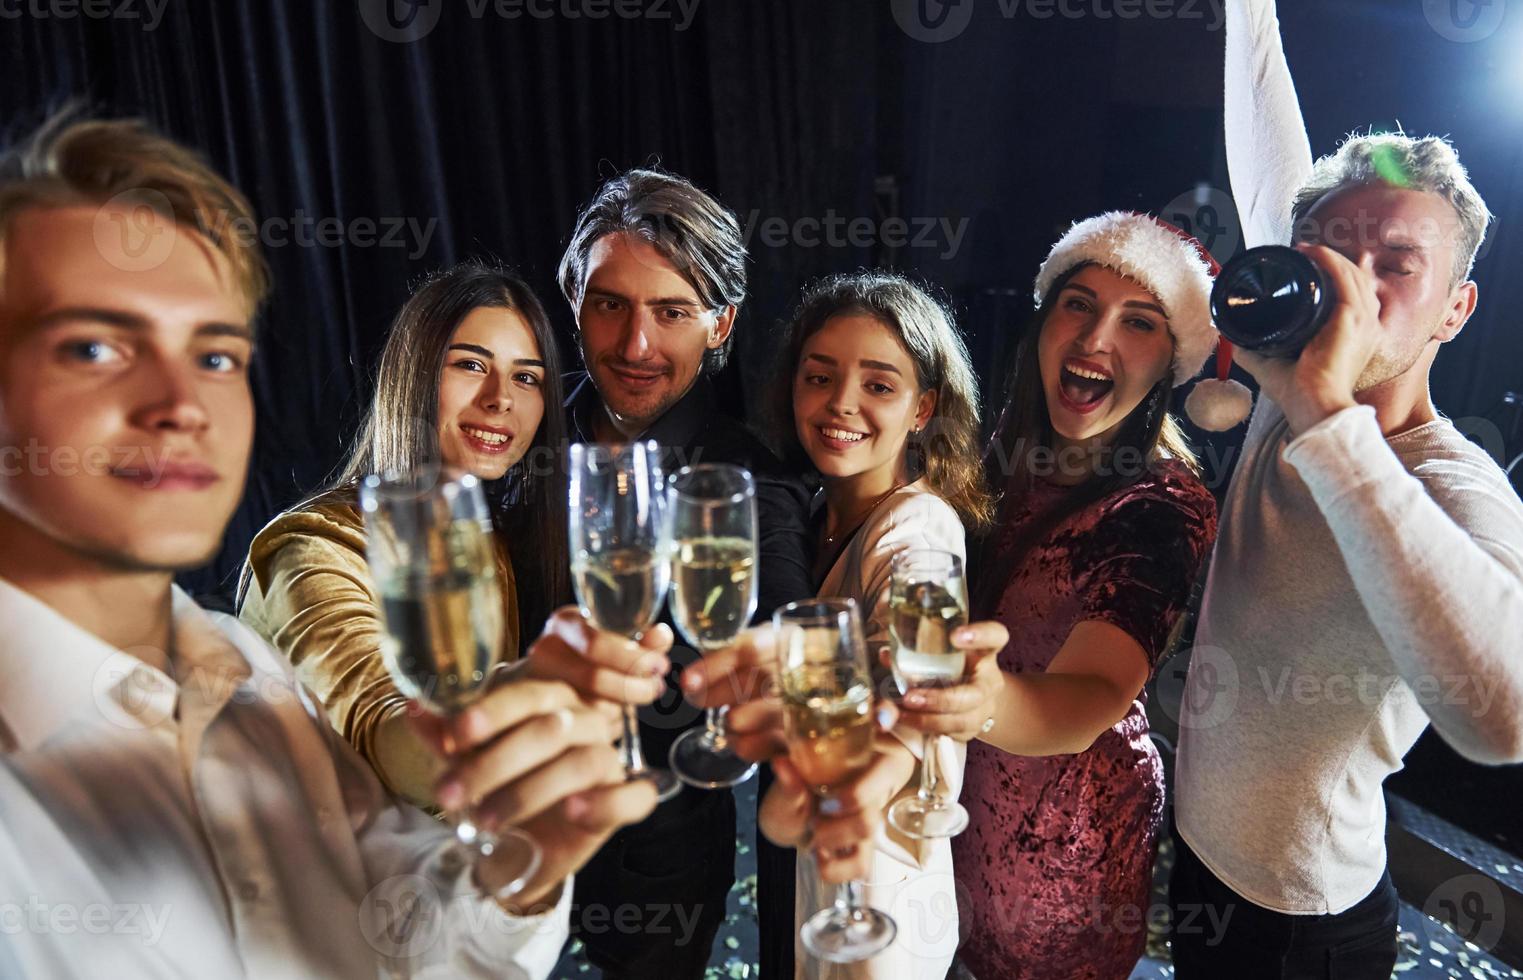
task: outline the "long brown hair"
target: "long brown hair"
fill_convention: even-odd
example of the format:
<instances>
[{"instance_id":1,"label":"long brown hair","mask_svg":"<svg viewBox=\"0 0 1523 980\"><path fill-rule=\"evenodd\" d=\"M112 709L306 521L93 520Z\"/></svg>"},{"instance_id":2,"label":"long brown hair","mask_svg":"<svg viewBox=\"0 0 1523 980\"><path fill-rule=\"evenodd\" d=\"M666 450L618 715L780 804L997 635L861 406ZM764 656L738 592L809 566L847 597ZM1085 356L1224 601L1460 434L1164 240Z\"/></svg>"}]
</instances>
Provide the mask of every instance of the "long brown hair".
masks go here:
<instances>
[{"instance_id":1,"label":"long brown hair","mask_svg":"<svg viewBox=\"0 0 1523 980\"><path fill-rule=\"evenodd\" d=\"M1159 380L1122 423L1117 435L1103 450L1112 463L1071 488L1065 503L1023 529L1011 548L994 557L987 541L977 550L984 573L977 578L989 587L978 591L981 599L990 599L989 590L1002 587L1009 574L990 573L992 560L997 558L1001 570L1012 574L1035 546L1064 521L1086 507L1139 481L1145 475L1171 459L1198 475L1200 466L1181 428L1168 410L1174 379L1172 371ZM989 484L997 489L999 527L1032 486L1039 473L1033 466L1033 451L1053 449L1054 433L1040 372L1038 352L1040 334L1067 283L1090 263L1084 261L1065 271L1054 281L1026 327L1016 351L1005 403L984 457L984 468ZM1129 466L1121 461L1129 455L1141 465Z\"/></svg>"},{"instance_id":2,"label":"long brown hair","mask_svg":"<svg viewBox=\"0 0 1523 980\"><path fill-rule=\"evenodd\" d=\"M810 463L797 439L792 396L795 372L805 341L834 316L856 313L869 316L892 329L911 356L920 390L936 392L935 412L920 436L910 438L913 476L924 478L934 492L955 509L969 531L983 530L991 521L993 506L976 449L979 424L977 382L965 344L948 307L909 279L890 271L865 271L828 277L806 288L790 324L773 384L770 417L773 438L783 459L805 468Z\"/></svg>"},{"instance_id":3,"label":"long brown hair","mask_svg":"<svg viewBox=\"0 0 1523 980\"><path fill-rule=\"evenodd\" d=\"M514 565L521 624L538 624L570 596L565 512L567 493L560 457L566 443L560 356L550 322L540 302L522 277L498 264L472 258L424 279L395 316L377 367L374 399L350 452L334 477L294 510L328 501L354 503L358 482L371 473L408 470L439 460L438 391L449 342L459 324L476 308L507 309L520 315L530 328L545 365L543 418L526 453L503 477L485 484L498 534L508 544ZM246 566L239 599L246 590L250 570ZM535 634L530 630L520 630L525 639Z\"/></svg>"}]
</instances>

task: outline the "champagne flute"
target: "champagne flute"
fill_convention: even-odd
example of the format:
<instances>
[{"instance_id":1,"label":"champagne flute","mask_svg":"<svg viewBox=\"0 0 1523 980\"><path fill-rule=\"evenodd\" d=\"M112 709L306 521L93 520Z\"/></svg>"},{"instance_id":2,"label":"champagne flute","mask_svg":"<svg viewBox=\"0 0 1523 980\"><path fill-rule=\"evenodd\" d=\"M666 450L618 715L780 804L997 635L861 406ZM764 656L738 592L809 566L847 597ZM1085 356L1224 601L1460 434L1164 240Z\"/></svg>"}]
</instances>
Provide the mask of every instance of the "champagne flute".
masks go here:
<instances>
[{"instance_id":1,"label":"champagne flute","mask_svg":"<svg viewBox=\"0 0 1523 980\"><path fill-rule=\"evenodd\" d=\"M873 762L875 730L871 681L859 613L854 599L813 599L787 604L773 614L779 644L781 681L789 759L816 795L826 797L834 786L863 772ZM822 960L844 963L865 960L893 943L898 927L890 916L863 903L861 881L839 885L832 905L811 915L799 932L806 950Z\"/></svg>"},{"instance_id":2,"label":"champagne flute","mask_svg":"<svg viewBox=\"0 0 1523 980\"><path fill-rule=\"evenodd\" d=\"M748 624L757 607L757 517L754 480L747 470L730 464L704 464L683 469L673 476L670 488L674 542L671 605L674 620L685 638L703 655L730 646ZM736 755L726 742L724 707L707 709L705 728L692 728L673 743L669 755L672 771L686 783L702 788L726 788L745 781L755 773L757 765Z\"/></svg>"},{"instance_id":3,"label":"champagne flute","mask_svg":"<svg viewBox=\"0 0 1523 980\"><path fill-rule=\"evenodd\" d=\"M893 673L901 694L915 687L947 686L961 681L965 667L965 653L952 645L951 635L967 623L967 591L962 559L953 553L928 549L906 551L896 556L891 566L889 629L894 640ZM926 736L920 770L920 784L916 795L899 800L889 809L888 819L894 827L913 839L930 839L956 836L966 828L970 819L964 806L949 797L939 771L939 750L947 735Z\"/></svg>"},{"instance_id":4,"label":"champagne flute","mask_svg":"<svg viewBox=\"0 0 1523 980\"><path fill-rule=\"evenodd\" d=\"M470 474L442 479L437 468L425 467L413 471L369 476L360 483L359 496L366 523L368 563L381 600L382 635L380 649L384 663L400 691L436 716L453 717L483 696L502 657L504 621L503 585L497 574L493 526L479 480ZM520 891L539 867L542 852L535 842L521 831L505 828L489 831L477 821L474 804L468 803L449 815L457 839L439 855L439 866L448 877L471 869L477 860L490 857L508 882L493 895L503 899Z\"/></svg>"},{"instance_id":5,"label":"champagne flute","mask_svg":"<svg viewBox=\"0 0 1523 980\"><path fill-rule=\"evenodd\" d=\"M671 522L659 447L653 440L619 445L581 444L571 446L569 526L572 577L582 614L597 628L638 641L657 620L670 583ZM683 786L670 771L648 766L641 749L636 708L624 705L622 749L627 779L650 779L661 801L673 797Z\"/></svg>"}]
</instances>

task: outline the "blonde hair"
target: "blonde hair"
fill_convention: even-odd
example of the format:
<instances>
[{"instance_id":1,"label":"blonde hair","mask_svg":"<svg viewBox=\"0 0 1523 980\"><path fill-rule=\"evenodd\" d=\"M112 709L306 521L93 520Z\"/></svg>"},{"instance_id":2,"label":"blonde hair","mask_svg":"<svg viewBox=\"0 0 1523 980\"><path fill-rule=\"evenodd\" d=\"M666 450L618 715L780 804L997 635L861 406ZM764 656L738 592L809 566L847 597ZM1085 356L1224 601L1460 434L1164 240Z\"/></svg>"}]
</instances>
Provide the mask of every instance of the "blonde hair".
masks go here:
<instances>
[{"instance_id":1,"label":"blonde hair","mask_svg":"<svg viewBox=\"0 0 1523 980\"><path fill-rule=\"evenodd\" d=\"M803 454L797 440L792 404L793 375L806 340L834 316L856 313L868 316L892 328L910 355L921 390L936 392L935 412L915 444L920 454L919 472L934 492L955 509L970 532L984 530L993 520L993 502L986 485L978 447L979 415L978 385L969 354L949 307L907 278L888 271L863 271L829 277L807 287L793 316L775 383L772 408L774 436L785 457L796 460Z\"/></svg>"},{"instance_id":2,"label":"blonde hair","mask_svg":"<svg viewBox=\"0 0 1523 980\"><path fill-rule=\"evenodd\" d=\"M201 235L227 260L236 286L253 314L270 291L270 272L257 244L226 231L254 225L252 210L246 198L193 151L157 133L140 120L79 120L73 107L56 115L0 160L0 245L17 214L26 209L106 204L116 198L150 209Z\"/></svg>"},{"instance_id":3,"label":"blonde hair","mask_svg":"<svg viewBox=\"0 0 1523 980\"><path fill-rule=\"evenodd\" d=\"M1451 288L1467 280L1493 215L1469 179L1454 147L1442 136L1412 137L1402 133L1376 133L1350 134L1335 152L1317 160L1306 183L1297 191L1292 204L1293 227L1299 227L1316 204L1330 194L1354 186L1381 185L1433 193L1445 199L1452 206L1460 221L1461 237L1455 244L1455 264L1450 282Z\"/></svg>"}]
</instances>

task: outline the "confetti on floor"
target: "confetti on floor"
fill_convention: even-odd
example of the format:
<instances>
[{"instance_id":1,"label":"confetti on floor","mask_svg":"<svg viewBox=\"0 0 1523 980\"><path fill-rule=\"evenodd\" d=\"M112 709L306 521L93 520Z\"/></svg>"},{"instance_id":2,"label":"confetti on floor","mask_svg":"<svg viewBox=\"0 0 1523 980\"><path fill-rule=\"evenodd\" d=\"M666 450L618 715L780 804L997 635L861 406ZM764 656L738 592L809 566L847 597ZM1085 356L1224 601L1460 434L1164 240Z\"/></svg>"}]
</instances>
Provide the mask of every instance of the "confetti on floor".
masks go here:
<instances>
[{"instance_id":1,"label":"confetti on floor","mask_svg":"<svg viewBox=\"0 0 1523 980\"><path fill-rule=\"evenodd\" d=\"M727 917L715 941L707 973L708 980L774 980L760 977L757 949L755 825L756 779L737 787L738 840L736 864L737 881L728 898ZM1399 980L1510 980L1523 977L1523 971L1510 967L1444 925L1423 915L1419 909L1403 904L1400 914L1399 956L1393 977ZM1169 942L1166 924L1149 915L1149 934L1145 956L1132 973L1130 980L1172 980L1175 971L1169 961ZM570 943L552 975L557 980L593 980L602 974L586 962L579 942ZM1152 902L1167 904L1166 882L1173 859L1172 844L1166 837L1160 846ZM1523 865L1516 865L1517 872L1523 872Z\"/></svg>"}]
</instances>

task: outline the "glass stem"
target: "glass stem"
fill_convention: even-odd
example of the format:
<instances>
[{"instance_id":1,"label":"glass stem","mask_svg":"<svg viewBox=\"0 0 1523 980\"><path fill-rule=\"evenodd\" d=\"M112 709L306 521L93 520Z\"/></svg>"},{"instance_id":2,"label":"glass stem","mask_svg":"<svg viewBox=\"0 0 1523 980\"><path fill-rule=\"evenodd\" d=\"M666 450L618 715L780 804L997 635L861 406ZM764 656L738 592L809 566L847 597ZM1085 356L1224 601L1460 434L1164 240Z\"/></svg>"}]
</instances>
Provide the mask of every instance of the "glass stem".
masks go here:
<instances>
[{"instance_id":1,"label":"glass stem","mask_svg":"<svg viewBox=\"0 0 1523 980\"><path fill-rule=\"evenodd\" d=\"M638 716L636 707L632 705L625 705L622 712L623 734L621 741L621 748L626 775L633 777L643 775L648 769L642 752L638 724Z\"/></svg>"},{"instance_id":2,"label":"glass stem","mask_svg":"<svg viewBox=\"0 0 1523 980\"><path fill-rule=\"evenodd\" d=\"M837 886L837 893L834 905L853 918L860 916L864 908L864 902L862 894L862 883L858 880L851 880Z\"/></svg>"},{"instance_id":3,"label":"glass stem","mask_svg":"<svg viewBox=\"0 0 1523 980\"><path fill-rule=\"evenodd\" d=\"M719 706L706 709L706 729L709 741L717 749L723 749L726 745L726 727L725 722L729 706Z\"/></svg>"},{"instance_id":4,"label":"glass stem","mask_svg":"<svg viewBox=\"0 0 1523 980\"><path fill-rule=\"evenodd\" d=\"M939 749L943 735L927 735L923 744L923 756L921 762L921 776L918 796L921 800L938 805L942 802L941 789L941 780L939 770Z\"/></svg>"}]
</instances>

